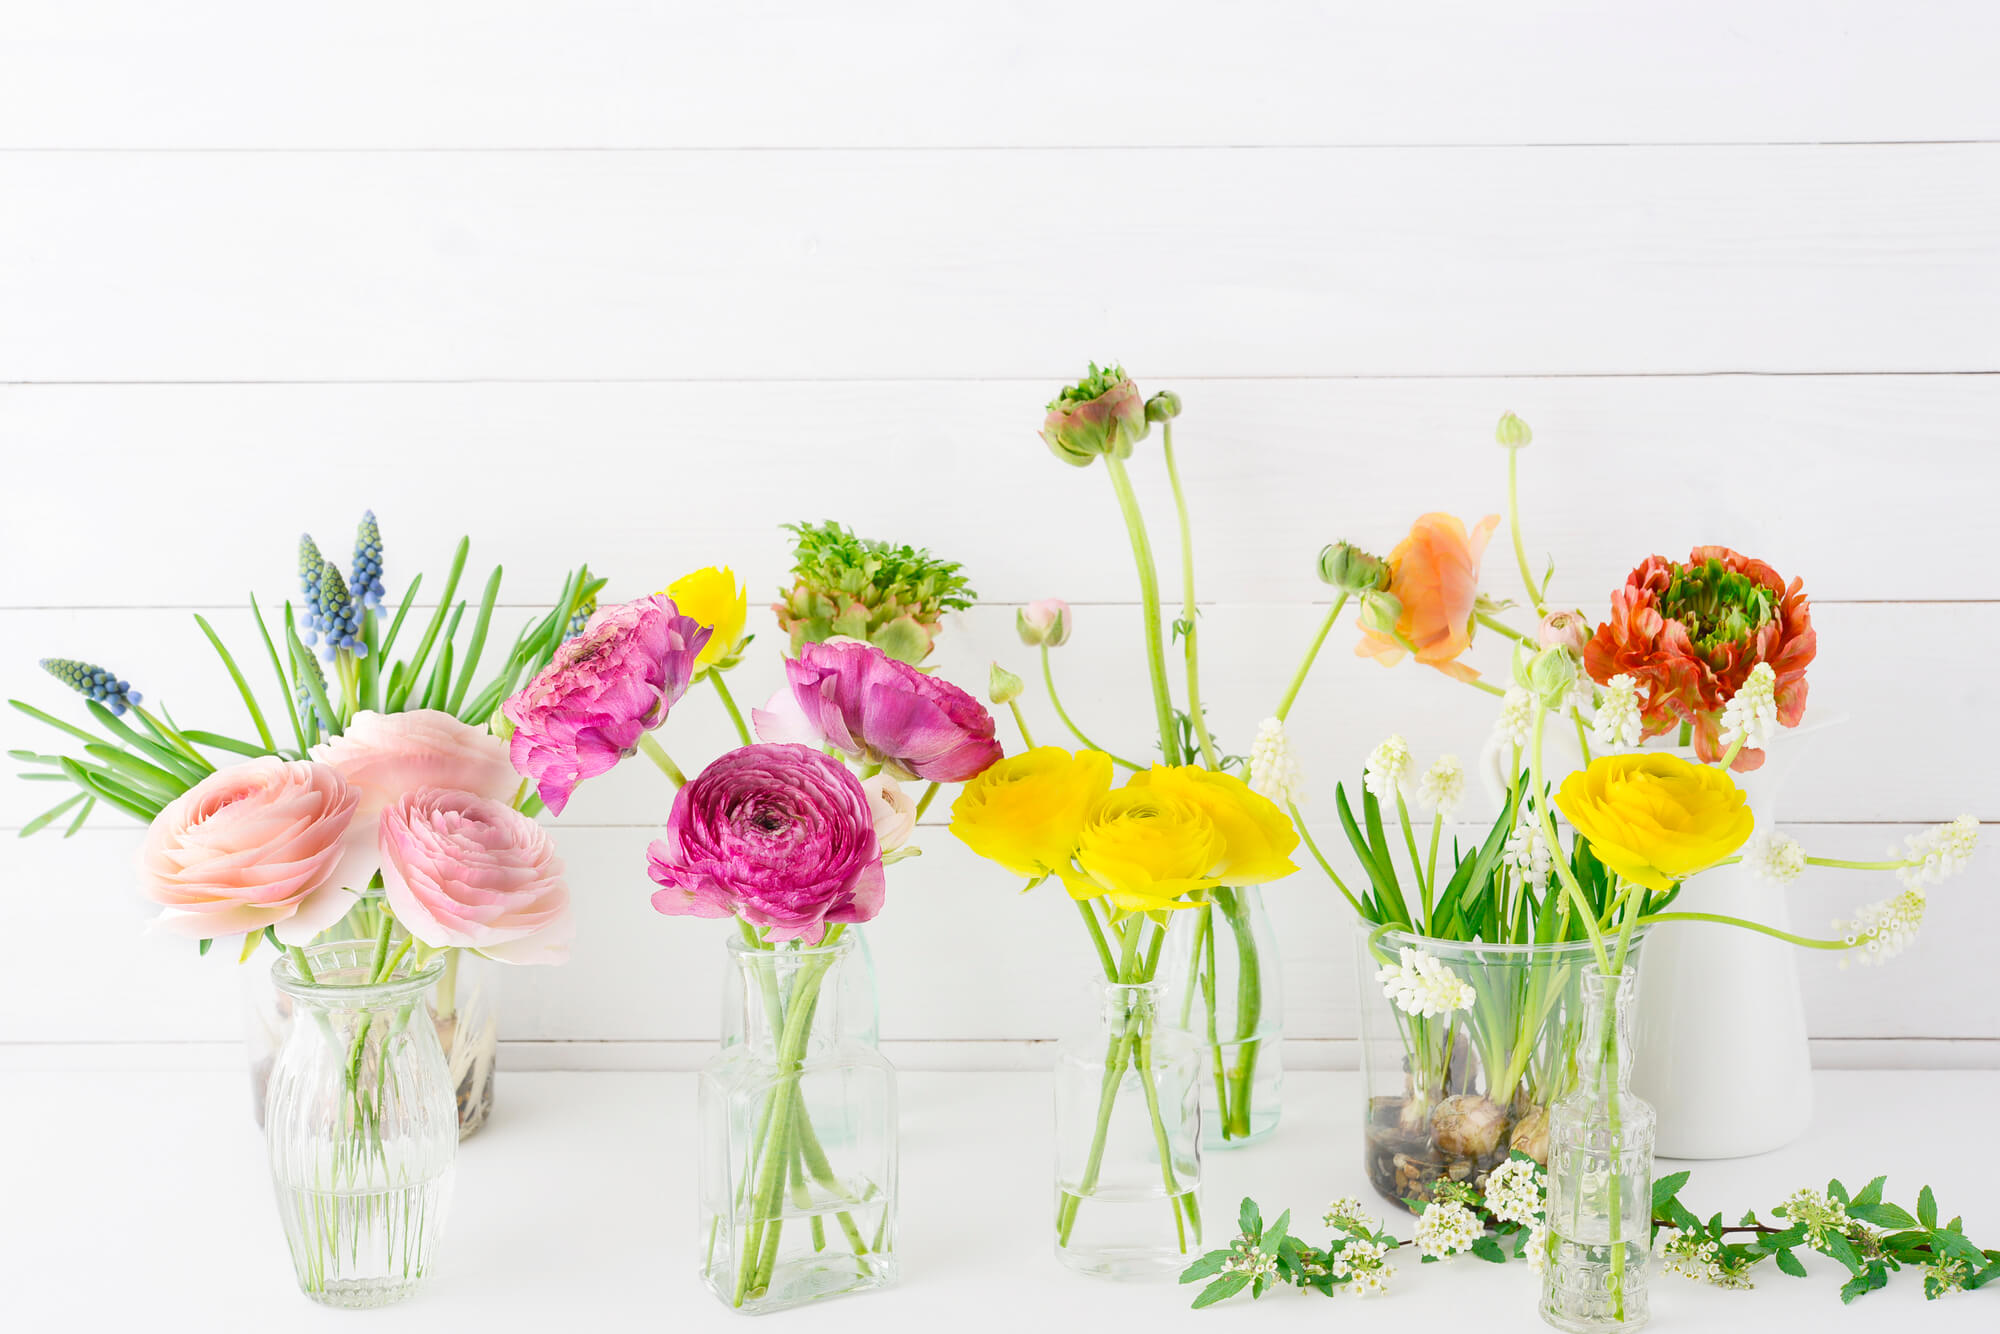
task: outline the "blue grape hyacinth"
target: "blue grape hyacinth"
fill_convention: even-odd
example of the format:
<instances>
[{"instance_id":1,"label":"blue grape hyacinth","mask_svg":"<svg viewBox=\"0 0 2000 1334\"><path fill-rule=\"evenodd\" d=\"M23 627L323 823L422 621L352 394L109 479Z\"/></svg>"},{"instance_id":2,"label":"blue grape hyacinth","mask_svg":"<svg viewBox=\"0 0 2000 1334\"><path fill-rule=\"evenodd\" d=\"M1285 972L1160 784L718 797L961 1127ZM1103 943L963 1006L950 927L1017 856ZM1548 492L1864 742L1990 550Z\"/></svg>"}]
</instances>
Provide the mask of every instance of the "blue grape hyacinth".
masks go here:
<instances>
[{"instance_id":1,"label":"blue grape hyacinth","mask_svg":"<svg viewBox=\"0 0 2000 1334\"><path fill-rule=\"evenodd\" d=\"M130 689L129 682L118 678L100 667L76 660L57 658L45 658L40 661L40 666L66 685L87 697L103 704L115 716L124 714L130 706L137 706L142 700L142 695Z\"/></svg>"},{"instance_id":2,"label":"blue grape hyacinth","mask_svg":"<svg viewBox=\"0 0 2000 1334\"><path fill-rule=\"evenodd\" d=\"M382 581L383 565L383 544L376 516L370 510L365 512L358 529L353 554L349 591L352 598L367 607L381 611L385 589Z\"/></svg>"},{"instance_id":3,"label":"blue grape hyacinth","mask_svg":"<svg viewBox=\"0 0 2000 1334\"><path fill-rule=\"evenodd\" d=\"M320 617L320 583L326 563L320 551L309 534L300 534L298 559L303 611L299 631L302 642L310 646L317 644L319 633L325 628Z\"/></svg>"},{"instance_id":4,"label":"blue grape hyacinth","mask_svg":"<svg viewBox=\"0 0 2000 1334\"><path fill-rule=\"evenodd\" d=\"M350 652L356 657L366 657L367 645L361 634L362 606L352 598L339 568L329 561L324 561L319 579L313 586L314 601L309 608L309 615L318 631L325 637L320 656L331 662L340 651Z\"/></svg>"},{"instance_id":5,"label":"blue grape hyacinth","mask_svg":"<svg viewBox=\"0 0 2000 1334\"><path fill-rule=\"evenodd\" d=\"M582 601L570 619L564 635L565 640L574 638L582 633L598 607L597 599L593 594Z\"/></svg>"},{"instance_id":6,"label":"blue grape hyacinth","mask_svg":"<svg viewBox=\"0 0 2000 1334\"><path fill-rule=\"evenodd\" d=\"M294 684L294 698L303 716L318 716L319 728L322 732L331 732L335 721L320 711L312 692L303 678ZM318 683L322 694L326 694L328 690L326 679L317 659L310 655L305 655L302 660L303 669Z\"/></svg>"}]
</instances>

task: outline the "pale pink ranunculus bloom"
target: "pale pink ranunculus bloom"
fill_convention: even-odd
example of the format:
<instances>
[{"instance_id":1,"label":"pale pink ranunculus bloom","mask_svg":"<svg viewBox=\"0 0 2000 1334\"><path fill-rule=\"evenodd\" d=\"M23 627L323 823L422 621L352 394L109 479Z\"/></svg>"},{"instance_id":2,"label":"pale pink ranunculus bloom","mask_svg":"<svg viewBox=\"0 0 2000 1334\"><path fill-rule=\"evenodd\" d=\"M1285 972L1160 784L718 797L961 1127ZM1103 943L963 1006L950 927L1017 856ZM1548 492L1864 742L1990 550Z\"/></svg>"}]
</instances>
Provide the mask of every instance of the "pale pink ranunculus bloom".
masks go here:
<instances>
[{"instance_id":1,"label":"pale pink ranunculus bloom","mask_svg":"<svg viewBox=\"0 0 2000 1334\"><path fill-rule=\"evenodd\" d=\"M411 791L429 787L454 789L501 801L510 801L522 781L510 762L507 744L485 728L469 725L440 710L417 710L393 714L359 711L340 734L312 747L311 757L334 768L355 789L360 802L347 837L355 849L356 863L375 867L381 812Z\"/></svg>"},{"instance_id":2,"label":"pale pink ranunculus bloom","mask_svg":"<svg viewBox=\"0 0 2000 1334\"><path fill-rule=\"evenodd\" d=\"M213 773L161 810L149 826L139 859L140 887L145 896L164 907L158 924L177 933L200 938L238 936L272 927L283 944L304 945L340 919L354 900L349 888L365 870L345 836L355 818L359 793L333 768L310 760L288 761L267 755Z\"/></svg>"},{"instance_id":3,"label":"pale pink ranunculus bloom","mask_svg":"<svg viewBox=\"0 0 2000 1334\"><path fill-rule=\"evenodd\" d=\"M463 791L428 787L405 794L381 813L379 846L385 897L394 916L416 938L432 948L469 948L498 961L523 964L565 962L574 931L563 866L546 831L533 820L501 802Z\"/></svg>"},{"instance_id":4,"label":"pale pink ranunculus bloom","mask_svg":"<svg viewBox=\"0 0 2000 1334\"><path fill-rule=\"evenodd\" d=\"M917 821L916 800L887 773L879 773L862 780L862 788L867 797L880 850L885 855L903 846L913 834Z\"/></svg>"}]
</instances>

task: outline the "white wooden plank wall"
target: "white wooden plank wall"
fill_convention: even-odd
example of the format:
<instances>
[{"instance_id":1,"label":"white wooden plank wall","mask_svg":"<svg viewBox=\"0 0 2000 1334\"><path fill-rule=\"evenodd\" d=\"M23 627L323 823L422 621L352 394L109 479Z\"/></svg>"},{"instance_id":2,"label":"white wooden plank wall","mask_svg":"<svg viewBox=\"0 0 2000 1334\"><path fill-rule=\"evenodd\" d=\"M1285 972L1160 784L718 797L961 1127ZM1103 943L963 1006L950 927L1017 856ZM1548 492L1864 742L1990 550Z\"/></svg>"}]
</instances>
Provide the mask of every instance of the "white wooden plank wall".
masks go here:
<instances>
[{"instance_id":1,"label":"white wooden plank wall","mask_svg":"<svg viewBox=\"0 0 2000 1334\"><path fill-rule=\"evenodd\" d=\"M1820 737L1779 815L1814 850L1859 857L1960 812L2000 822L2000 721L1989 686L2000 626L1989 510L2000 468L2000 13L1981 3L1382 4L480 4L12 3L0 42L0 686L52 709L74 702L32 665L50 652L103 661L184 718L246 726L188 612L249 648L242 596L287 597L298 530L340 551L362 507L382 516L393 591L471 531L476 570L501 560L515 618L585 557L628 596L710 561L732 561L763 599L783 577L782 520L830 516L964 560L987 602L946 632L944 671L976 689L991 659L1033 667L1011 633L1012 605L1057 594L1078 604L1079 630L1057 660L1070 704L1106 742L1144 749L1134 586L1105 480L1057 466L1033 437L1043 401L1088 358L1121 357L1145 385L1182 391L1214 725L1238 749L1275 701L1325 605L1312 557L1339 536L1385 548L1418 511L1502 509L1504 465L1489 430L1503 408L1534 423L1523 510L1530 551L1558 557L1557 597L1593 610L1641 556L1723 540L1807 578L1821 632L1814 712L1851 720ZM129 881L132 828L102 817L76 838L0 841L0 889L19 948L0 978L0 1063L231 1061L237 977L152 935ZM687 1065L714 1029L715 932L650 913L642 851L667 802L651 771L625 770L584 789L561 826L583 930L570 967L509 974L505 1032L515 1065ZM1008 1066L1060 1027L1084 958L1064 906L970 857L934 823L874 929L887 1036L910 1064ZM1818 1057L1843 1064L2000 1064L2000 998L1985 962L2000 920L1989 861L1937 894L1920 952L1882 971L1803 961ZM1322 846L1337 849L1330 793L1386 731L1472 755L1491 720L1484 698L1431 676L1354 660L1342 630L1295 714ZM1295 1060L1340 1063L1356 1026L1351 940L1331 887L1307 873L1276 889ZM1886 891L1886 880L1816 873L1793 896L1808 930ZM662 736L686 763L727 744L709 697L693 695ZM1143 455L1137 472L1165 563L1176 559L1164 481ZM49 787L0 783L0 830L18 830ZM776 657L759 654L736 679L746 701L775 688ZM10 711L0 722L6 747L47 742ZM1036 689L1027 711L1042 740L1058 731ZM1489 586L1512 586L1497 546Z\"/></svg>"}]
</instances>

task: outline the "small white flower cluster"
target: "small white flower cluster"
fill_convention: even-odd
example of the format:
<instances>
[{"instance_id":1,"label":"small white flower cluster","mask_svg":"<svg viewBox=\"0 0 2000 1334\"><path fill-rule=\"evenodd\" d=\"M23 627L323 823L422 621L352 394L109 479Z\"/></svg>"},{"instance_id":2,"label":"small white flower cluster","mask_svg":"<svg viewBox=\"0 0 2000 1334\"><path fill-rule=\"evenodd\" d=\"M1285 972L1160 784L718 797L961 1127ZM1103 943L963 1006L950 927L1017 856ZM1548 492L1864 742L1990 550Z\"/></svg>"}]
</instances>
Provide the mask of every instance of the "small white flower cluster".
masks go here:
<instances>
[{"instance_id":1,"label":"small white flower cluster","mask_svg":"<svg viewBox=\"0 0 2000 1334\"><path fill-rule=\"evenodd\" d=\"M1236 1248L1230 1256L1224 1261L1220 1272L1227 1274L1242 1274L1255 1279L1269 1279L1275 1276L1278 1266L1275 1257L1253 1248Z\"/></svg>"},{"instance_id":2,"label":"small white flower cluster","mask_svg":"<svg viewBox=\"0 0 2000 1334\"><path fill-rule=\"evenodd\" d=\"M1483 1192L1486 1209L1499 1221L1532 1226L1544 1208L1545 1200L1541 1169L1530 1159L1511 1158L1493 1169L1487 1176Z\"/></svg>"},{"instance_id":3,"label":"small white flower cluster","mask_svg":"<svg viewBox=\"0 0 2000 1334\"><path fill-rule=\"evenodd\" d=\"M1776 673L1766 661L1755 665L1742 685L1726 704L1720 719L1719 741L1725 750L1741 740L1743 750L1762 750L1775 736L1779 726L1775 692Z\"/></svg>"},{"instance_id":4,"label":"small white flower cluster","mask_svg":"<svg viewBox=\"0 0 2000 1334\"><path fill-rule=\"evenodd\" d=\"M1526 878L1532 885L1540 885L1546 882L1552 870L1552 854L1531 801L1524 800L1521 804L1519 818L1502 851L1502 862Z\"/></svg>"},{"instance_id":5,"label":"small white flower cluster","mask_svg":"<svg viewBox=\"0 0 2000 1334\"><path fill-rule=\"evenodd\" d=\"M1804 1226L1807 1242L1816 1249L1823 1248L1830 1234L1845 1234L1852 1225L1845 1203L1815 1189L1802 1188L1786 1199L1778 1209L1792 1224Z\"/></svg>"},{"instance_id":6,"label":"small white flower cluster","mask_svg":"<svg viewBox=\"0 0 2000 1334\"><path fill-rule=\"evenodd\" d=\"M1283 721L1272 716L1261 723L1251 748L1249 787L1282 807L1291 804L1302 804L1304 797L1303 775L1289 742Z\"/></svg>"},{"instance_id":7,"label":"small white flower cluster","mask_svg":"<svg viewBox=\"0 0 2000 1334\"><path fill-rule=\"evenodd\" d=\"M1593 720L1594 739L1599 747L1606 750L1638 746L1642 738L1641 706L1636 679L1628 674L1614 675L1604 687Z\"/></svg>"},{"instance_id":8,"label":"small white flower cluster","mask_svg":"<svg viewBox=\"0 0 2000 1334\"><path fill-rule=\"evenodd\" d=\"M1907 838L1904 853L1891 852L1892 856L1902 855L1915 864L1899 870L1899 878L1906 888L1916 890L1938 883L1963 870L1969 862L1978 842L1980 827L1976 816L1964 815L1948 823Z\"/></svg>"},{"instance_id":9,"label":"small white flower cluster","mask_svg":"<svg viewBox=\"0 0 2000 1334\"><path fill-rule=\"evenodd\" d=\"M1449 820L1464 798L1466 775L1463 765L1456 755L1446 754L1439 758L1421 779L1418 788L1418 802L1423 809L1435 811L1441 818Z\"/></svg>"},{"instance_id":10,"label":"small white flower cluster","mask_svg":"<svg viewBox=\"0 0 2000 1334\"><path fill-rule=\"evenodd\" d=\"M1849 947L1860 949L1859 961L1865 965L1884 963L1913 944L1922 922L1926 906L1926 896L1919 890L1907 889L1890 898L1862 907L1852 920L1836 920L1834 928Z\"/></svg>"},{"instance_id":11,"label":"small white flower cluster","mask_svg":"<svg viewBox=\"0 0 2000 1334\"><path fill-rule=\"evenodd\" d=\"M1387 1262L1387 1250L1382 1244L1366 1238L1354 1238L1343 1244L1331 1264L1330 1271L1334 1276L1348 1280L1343 1286L1360 1298L1385 1293L1395 1270Z\"/></svg>"},{"instance_id":12,"label":"small white flower cluster","mask_svg":"<svg viewBox=\"0 0 2000 1334\"><path fill-rule=\"evenodd\" d=\"M1971 1269L1967 1262L1955 1256L1945 1255L1924 1266L1926 1297L1962 1290L1971 1276Z\"/></svg>"},{"instance_id":13,"label":"small white flower cluster","mask_svg":"<svg viewBox=\"0 0 2000 1334\"><path fill-rule=\"evenodd\" d=\"M1537 1222L1529 1226L1523 1249L1523 1255L1532 1273L1543 1273L1548 1266L1552 1249L1549 1232L1545 1224Z\"/></svg>"},{"instance_id":14,"label":"small white flower cluster","mask_svg":"<svg viewBox=\"0 0 2000 1334\"><path fill-rule=\"evenodd\" d=\"M1414 1016L1429 1017L1469 1008L1477 998L1474 989L1451 971L1435 955L1423 950L1405 947L1399 950L1399 964L1380 968L1375 976L1387 996L1401 1010Z\"/></svg>"},{"instance_id":15,"label":"small white flower cluster","mask_svg":"<svg viewBox=\"0 0 2000 1334\"><path fill-rule=\"evenodd\" d=\"M1797 879L1807 866L1806 851L1797 841L1775 830L1764 830L1755 835L1742 852L1743 863L1758 880L1776 886L1786 885Z\"/></svg>"},{"instance_id":16,"label":"small white flower cluster","mask_svg":"<svg viewBox=\"0 0 2000 1334\"><path fill-rule=\"evenodd\" d=\"M1525 688L1515 685L1506 689L1495 724L1495 733L1513 744L1517 748L1525 749L1531 742L1536 705L1534 698Z\"/></svg>"},{"instance_id":17,"label":"small white flower cluster","mask_svg":"<svg viewBox=\"0 0 2000 1334\"><path fill-rule=\"evenodd\" d=\"M1364 786L1382 802L1391 801L1407 784L1412 755L1405 739L1400 735L1391 735L1376 747L1368 757L1364 770Z\"/></svg>"},{"instance_id":18,"label":"small white flower cluster","mask_svg":"<svg viewBox=\"0 0 2000 1334\"><path fill-rule=\"evenodd\" d=\"M1470 1248L1483 1234L1483 1227L1476 1213L1466 1205L1456 1200L1434 1200L1427 1205L1414 1226L1414 1242L1418 1250L1428 1256L1444 1258Z\"/></svg>"},{"instance_id":19,"label":"small white flower cluster","mask_svg":"<svg viewBox=\"0 0 2000 1334\"><path fill-rule=\"evenodd\" d=\"M1324 1225L1330 1228L1352 1231L1373 1232L1375 1225L1375 1219L1365 1212L1358 1198L1351 1196L1343 1196L1332 1201L1327 1207L1323 1217Z\"/></svg>"},{"instance_id":20,"label":"small white flower cluster","mask_svg":"<svg viewBox=\"0 0 2000 1334\"><path fill-rule=\"evenodd\" d=\"M1725 1260L1717 1243L1698 1235L1669 1230L1662 1233L1658 1248L1663 1272L1730 1289L1747 1289L1753 1286L1747 1276L1745 1264Z\"/></svg>"}]
</instances>

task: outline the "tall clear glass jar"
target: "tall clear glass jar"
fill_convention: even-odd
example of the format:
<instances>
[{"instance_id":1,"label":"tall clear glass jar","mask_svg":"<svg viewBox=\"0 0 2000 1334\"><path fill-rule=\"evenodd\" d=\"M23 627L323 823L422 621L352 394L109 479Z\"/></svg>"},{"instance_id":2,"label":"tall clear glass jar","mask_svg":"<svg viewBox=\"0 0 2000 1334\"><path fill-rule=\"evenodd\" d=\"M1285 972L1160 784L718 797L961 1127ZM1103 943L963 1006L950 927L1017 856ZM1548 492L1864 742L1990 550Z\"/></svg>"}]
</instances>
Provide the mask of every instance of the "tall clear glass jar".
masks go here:
<instances>
[{"instance_id":1,"label":"tall clear glass jar","mask_svg":"<svg viewBox=\"0 0 2000 1334\"><path fill-rule=\"evenodd\" d=\"M444 950L437 985L428 1002L455 1089L461 1139L474 1133L488 1119L494 1096L501 965L470 951ZM242 998L246 1049L254 1115L262 1126L270 1071L293 1018L293 1004L273 983L270 969L253 965L243 969ZM356 904L340 921L316 938L314 944L374 939L381 920L383 891L374 888L358 895ZM390 944L400 944L407 932L397 923Z\"/></svg>"},{"instance_id":2,"label":"tall clear glass jar","mask_svg":"<svg viewBox=\"0 0 2000 1334\"><path fill-rule=\"evenodd\" d=\"M890 1285L898 1275L895 1248L898 1154L896 1082L893 1067L865 1038L873 1020L872 992L851 939L834 930L823 945L771 947L732 941L725 985L724 1046L700 1079L700 1249L703 1281L720 1301L757 1314Z\"/></svg>"},{"instance_id":3,"label":"tall clear glass jar","mask_svg":"<svg viewBox=\"0 0 2000 1334\"><path fill-rule=\"evenodd\" d=\"M1595 955L1589 941L1533 945L1505 945L1428 938L1401 931L1372 930L1362 926L1358 961L1365 1079L1364 1162L1371 1185L1389 1201L1430 1200L1440 1179L1481 1186L1488 1172L1517 1150L1547 1164L1551 1105L1576 1087L1579 1047L1586 1029L1583 971ZM1399 962L1404 951L1427 952L1472 989L1475 1001L1468 1009L1427 1017L1405 1014L1386 995L1376 973ZM1634 937L1626 969L1636 969L1645 932Z\"/></svg>"},{"instance_id":4,"label":"tall clear glass jar","mask_svg":"<svg viewBox=\"0 0 2000 1334\"><path fill-rule=\"evenodd\" d=\"M1201 1254L1201 1054L1190 1035L1167 1017L1165 983L1102 983L1098 1022L1059 1045L1056 1058L1056 1251L1063 1264L1082 1273L1122 1278L1172 1276Z\"/></svg>"},{"instance_id":5,"label":"tall clear glass jar","mask_svg":"<svg viewBox=\"0 0 2000 1334\"><path fill-rule=\"evenodd\" d=\"M1621 974L1606 977L1594 963L1583 968L1584 1036L1577 1049L1578 1077L1575 1089L1554 1106L1551 1117L1546 1214L1550 1251L1544 1270L1540 1311L1547 1324L1572 1333L1640 1329L1648 1320L1647 1266L1650 1255L1652 1190L1656 1120L1653 1108L1630 1091L1637 975L1629 960Z\"/></svg>"},{"instance_id":6,"label":"tall clear glass jar","mask_svg":"<svg viewBox=\"0 0 2000 1334\"><path fill-rule=\"evenodd\" d=\"M287 953L271 969L275 985L290 1003L293 1018L271 1071L265 1120L268 1157L280 1212L300 1288L313 1300L337 1307L374 1307L408 1297L429 1273L449 1202L457 1141L457 1116L444 1058L424 1002L442 964L413 969L406 958L377 978L377 944L359 940L317 944L304 949L305 970Z\"/></svg>"},{"instance_id":7,"label":"tall clear glass jar","mask_svg":"<svg viewBox=\"0 0 2000 1334\"><path fill-rule=\"evenodd\" d=\"M1280 1120L1282 1085L1283 991L1278 946L1260 886L1215 889L1209 902L1184 914L1193 924L1179 923L1168 938L1170 1012L1200 1047L1206 1069L1200 1081L1202 1147L1212 1150L1244 1146L1270 1133Z\"/></svg>"}]
</instances>

